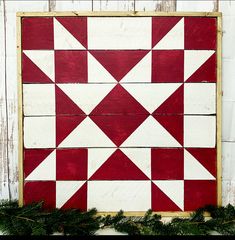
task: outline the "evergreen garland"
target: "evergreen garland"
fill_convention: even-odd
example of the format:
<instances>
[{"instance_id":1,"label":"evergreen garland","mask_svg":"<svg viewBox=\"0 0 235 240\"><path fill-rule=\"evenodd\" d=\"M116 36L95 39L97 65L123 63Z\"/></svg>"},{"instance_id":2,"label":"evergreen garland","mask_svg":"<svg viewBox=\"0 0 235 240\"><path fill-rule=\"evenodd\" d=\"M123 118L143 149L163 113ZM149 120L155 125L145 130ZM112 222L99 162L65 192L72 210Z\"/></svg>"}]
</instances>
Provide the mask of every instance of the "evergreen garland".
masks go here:
<instances>
[{"instance_id":1,"label":"evergreen garland","mask_svg":"<svg viewBox=\"0 0 235 240\"><path fill-rule=\"evenodd\" d=\"M98 229L113 228L119 232L126 233L130 235L209 235L213 233L225 235L235 235L235 207L229 204L225 207L206 206L199 209L186 218L173 218L170 222L164 223L161 220L161 216L153 213L149 209L143 217L125 217L123 211L118 212L115 216L97 216L97 212L96 209L92 209L86 212L82 212L77 209L64 210L56 209L49 211L43 210L43 203L41 202L19 207L17 201L2 201L0 204L0 231L7 235L50 235L56 232L65 235L77 235L81 236L94 235ZM204 213L206 212L210 214L209 220L205 220Z\"/></svg>"}]
</instances>

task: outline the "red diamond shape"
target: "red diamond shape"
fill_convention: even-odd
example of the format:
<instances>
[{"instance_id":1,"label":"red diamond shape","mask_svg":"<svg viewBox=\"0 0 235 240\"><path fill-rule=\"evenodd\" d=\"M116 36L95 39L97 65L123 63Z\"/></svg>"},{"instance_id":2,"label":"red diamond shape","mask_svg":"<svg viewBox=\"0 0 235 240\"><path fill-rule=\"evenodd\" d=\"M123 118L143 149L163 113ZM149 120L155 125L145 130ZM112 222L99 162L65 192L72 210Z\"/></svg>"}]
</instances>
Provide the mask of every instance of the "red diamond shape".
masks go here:
<instances>
[{"instance_id":1,"label":"red diamond shape","mask_svg":"<svg viewBox=\"0 0 235 240\"><path fill-rule=\"evenodd\" d=\"M127 137L136 130L137 127L147 118L149 114L147 110L128 93L122 86L118 84L103 100L95 109L91 112L90 117L111 140L119 147Z\"/></svg>"}]
</instances>

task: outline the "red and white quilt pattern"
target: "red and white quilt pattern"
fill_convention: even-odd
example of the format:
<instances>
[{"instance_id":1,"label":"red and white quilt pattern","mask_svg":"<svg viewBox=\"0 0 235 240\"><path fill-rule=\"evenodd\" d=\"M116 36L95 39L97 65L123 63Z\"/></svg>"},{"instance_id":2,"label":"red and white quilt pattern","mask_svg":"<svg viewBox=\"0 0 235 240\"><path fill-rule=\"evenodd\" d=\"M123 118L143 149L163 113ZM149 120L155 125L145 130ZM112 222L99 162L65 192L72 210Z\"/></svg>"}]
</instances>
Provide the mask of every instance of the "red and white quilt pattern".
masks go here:
<instances>
[{"instance_id":1,"label":"red and white quilt pattern","mask_svg":"<svg viewBox=\"0 0 235 240\"><path fill-rule=\"evenodd\" d=\"M145 211L149 209L156 211L190 211L207 204L217 204L216 157L216 37L217 33L216 18L208 17L24 17L22 21L22 66L24 129L24 204L34 201L44 200L46 208L78 208L85 210L95 207L100 211Z\"/></svg>"}]
</instances>

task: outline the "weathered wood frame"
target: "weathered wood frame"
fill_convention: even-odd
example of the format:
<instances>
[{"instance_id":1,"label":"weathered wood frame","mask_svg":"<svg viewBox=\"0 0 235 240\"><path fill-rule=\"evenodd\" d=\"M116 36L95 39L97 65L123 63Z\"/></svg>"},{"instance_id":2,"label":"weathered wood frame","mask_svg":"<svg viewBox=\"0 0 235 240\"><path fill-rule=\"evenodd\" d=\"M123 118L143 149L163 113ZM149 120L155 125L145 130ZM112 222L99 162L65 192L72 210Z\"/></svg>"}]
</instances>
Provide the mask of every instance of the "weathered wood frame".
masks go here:
<instances>
[{"instance_id":1,"label":"weathered wood frame","mask_svg":"<svg viewBox=\"0 0 235 240\"><path fill-rule=\"evenodd\" d=\"M21 62L22 58L21 37L21 19L24 17L39 17L68 16L97 16L101 17L114 16L119 17L123 16L128 17L132 17L171 16L180 16L184 17L189 16L200 17L198 16L209 17L213 17L217 18L217 51L216 49L217 57L217 82L216 87L217 91L216 102L216 129L217 127L216 136L217 160L217 205L220 206L222 205L222 146L221 142L222 138L221 136L222 132L222 74L222 13L218 12L141 12L137 11L133 12L87 12L79 12L73 11L71 12L19 12L16 14L17 26L17 70L18 92L18 147L19 179L19 205L22 206L23 204L23 187L24 183L23 172L23 118L22 73L22 67ZM191 212L185 212L155 212L165 217L171 217L176 216L185 217L189 216ZM141 216L145 214L145 212L125 212L125 216ZM117 212L99 212L98 215L107 215L105 214L115 215Z\"/></svg>"}]
</instances>

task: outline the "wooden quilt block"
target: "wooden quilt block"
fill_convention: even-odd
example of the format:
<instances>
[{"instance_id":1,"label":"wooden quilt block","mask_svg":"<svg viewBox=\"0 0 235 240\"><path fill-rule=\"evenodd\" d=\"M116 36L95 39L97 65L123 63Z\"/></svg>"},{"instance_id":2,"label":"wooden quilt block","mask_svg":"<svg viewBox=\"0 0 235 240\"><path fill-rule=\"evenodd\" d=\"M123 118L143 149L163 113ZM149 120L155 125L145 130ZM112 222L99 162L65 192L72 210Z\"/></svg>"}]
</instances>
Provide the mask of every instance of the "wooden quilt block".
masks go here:
<instances>
[{"instance_id":1,"label":"wooden quilt block","mask_svg":"<svg viewBox=\"0 0 235 240\"><path fill-rule=\"evenodd\" d=\"M85 210L95 207L101 212L116 212L120 210L141 213L149 209L160 212L171 212L171 215L192 211L207 204L220 204L220 99L220 39L218 35L220 15L205 16L199 13L194 16L182 14L159 16L155 14L138 14L131 17L124 14L103 16L95 14L83 14L76 16L72 14L31 16L26 14L20 15L20 73L23 116L20 121L22 147L20 149L22 171L21 176L21 203L26 204L34 201L45 200L44 208L78 208Z\"/></svg>"}]
</instances>

